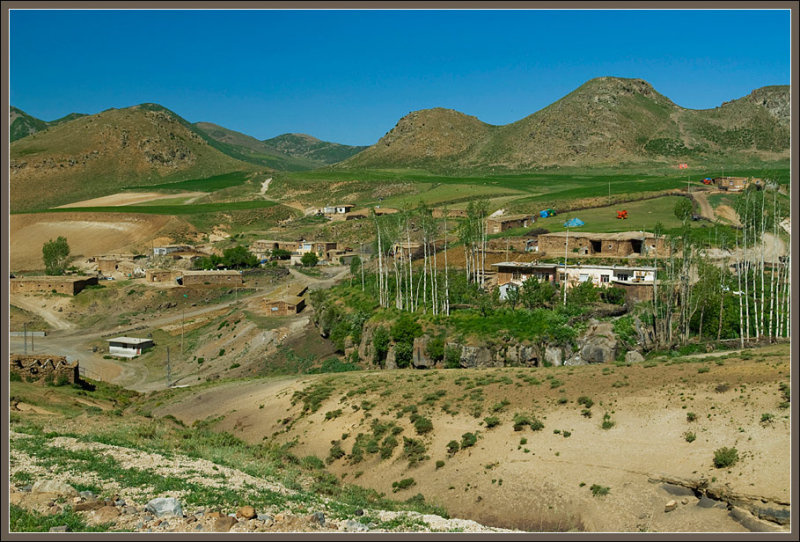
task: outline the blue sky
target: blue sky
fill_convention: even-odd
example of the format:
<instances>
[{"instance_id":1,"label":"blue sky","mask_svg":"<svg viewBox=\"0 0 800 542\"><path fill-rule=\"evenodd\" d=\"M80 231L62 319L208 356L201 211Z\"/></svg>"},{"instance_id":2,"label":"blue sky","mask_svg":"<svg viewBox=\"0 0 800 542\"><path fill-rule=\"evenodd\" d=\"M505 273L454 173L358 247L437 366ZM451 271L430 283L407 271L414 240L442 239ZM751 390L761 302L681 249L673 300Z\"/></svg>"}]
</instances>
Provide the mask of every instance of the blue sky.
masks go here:
<instances>
[{"instance_id":1,"label":"blue sky","mask_svg":"<svg viewBox=\"0 0 800 542\"><path fill-rule=\"evenodd\" d=\"M372 145L410 111L434 107L452 108L491 124L508 124L536 112L597 76L641 77L682 108L710 109L765 85L790 84L790 12L773 10L409 10L247 10L184 11L14 10L10 17L10 104L40 119L53 120L72 112L91 113L148 102L160 103L192 122L208 121L263 139L289 132L307 133L321 139L354 145Z\"/></svg>"}]
</instances>

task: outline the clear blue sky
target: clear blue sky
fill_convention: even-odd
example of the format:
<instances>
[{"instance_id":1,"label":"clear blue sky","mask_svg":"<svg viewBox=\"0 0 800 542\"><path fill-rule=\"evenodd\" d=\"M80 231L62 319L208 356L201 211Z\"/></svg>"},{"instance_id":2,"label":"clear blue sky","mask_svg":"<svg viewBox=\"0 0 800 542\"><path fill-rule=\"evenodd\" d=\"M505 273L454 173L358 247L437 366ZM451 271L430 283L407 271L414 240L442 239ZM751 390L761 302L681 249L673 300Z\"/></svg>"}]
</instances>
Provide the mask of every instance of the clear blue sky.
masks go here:
<instances>
[{"instance_id":1,"label":"clear blue sky","mask_svg":"<svg viewBox=\"0 0 800 542\"><path fill-rule=\"evenodd\" d=\"M91 113L148 102L160 103L192 122L209 121L263 140L287 132L303 132L328 141L357 145L373 144L410 111L435 107L452 108L491 124L508 124L536 112L597 76L641 77L682 108L710 109L766 85L790 84L790 12L786 10L641 10L637 11L529 10L429 11L343 10L181 11L17 10L10 13L10 103L36 117L50 121L72 112Z\"/></svg>"}]
</instances>

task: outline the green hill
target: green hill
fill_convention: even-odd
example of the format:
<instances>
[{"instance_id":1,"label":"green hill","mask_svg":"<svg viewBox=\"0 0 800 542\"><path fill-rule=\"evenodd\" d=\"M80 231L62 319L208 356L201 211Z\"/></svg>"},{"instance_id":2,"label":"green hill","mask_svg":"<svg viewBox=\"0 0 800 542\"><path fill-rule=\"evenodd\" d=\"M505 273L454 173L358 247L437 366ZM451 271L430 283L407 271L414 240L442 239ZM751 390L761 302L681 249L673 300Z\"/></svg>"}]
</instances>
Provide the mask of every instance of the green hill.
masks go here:
<instances>
[{"instance_id":1,"label":"green hill","mask_svg":"<svg viewBox=\"0 0 800 542\"><path fill-rule=\"evenodd\" d=\"M340 168L367 168L422 167L433 170L474 169L528 170L553 166L613 166L623 164L671 164L683 161L705 164L729 161L741 164L786 158L789 154L789 86L763 87L744 97L708 110L685 109L675 104L643 80L602 77L591 80L558 101L516 122L502 126L492 126L453 110L433 109L413 112L401 119L394 128L370 148L336 166Z\"/></svg>"},{"instance_id":2,"label":"green hill","mask_svg":"<svg viewBox=\"0 0 800 542\"><path fill-rule=\"evenodd\" d=\"M43 131L52 126L56 126L85 116L84 114L78 113L72 113L53 121L44 121L34 117L15 107L10 106L10 141L12 142L32 134Z\"/></svg>"},{"instance_id":3,"label":"green hill","mask_svg":"<svg viewBox=\"0 0 800 542\"><path fill-rule=\"evenodd\" d=\"M228 172L254 170L256 166L228 156L219 148L220 144L168 109L155 104L143 104L123 109L112 109L93 115L84 116L56 124L15 141L10 145L11 185L11 210L18 211L54 206L113 193L125 186L160 184L166 182L208 177Z\"/></svg>"},{"instance_id":4,"label":"green hill","mask_svg":"<svg viewBox=\"0 0 800 542\"><path fill-rule=\"evenodd\" d=\"M294 171L308 170L336 163L346 159L366 148L322 141L311 136L303 134L285 134L262 141L247 135L207 122L198 122L193 125L221 144L221 150L232 157L279 170Z\"/></svg>"}]
</instances>

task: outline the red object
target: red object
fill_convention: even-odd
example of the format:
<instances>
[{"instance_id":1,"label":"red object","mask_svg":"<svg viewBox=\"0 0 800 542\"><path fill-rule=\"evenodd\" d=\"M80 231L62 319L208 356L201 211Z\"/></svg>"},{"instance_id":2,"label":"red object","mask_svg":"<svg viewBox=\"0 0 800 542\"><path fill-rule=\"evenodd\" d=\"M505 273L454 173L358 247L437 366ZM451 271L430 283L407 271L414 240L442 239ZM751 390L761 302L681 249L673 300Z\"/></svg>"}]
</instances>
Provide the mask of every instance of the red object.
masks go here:
<instances>
[{"instance_id":1,"label":"red object","mask_svg":"<svg viewBox=\"0 0 800 542\"><path fill-rule=\"evenodd\" d=\"M627 210L622 210L624 211L617 211L617 219L627 219Z\"/></svg>"},{"instance_id":2,"label":"red object","mask_svg":"<svg viewBox=\"0 0 800 542\"><path fill-rule=\"evenodd\" d=\"M679 170L680 169L687 169L689 167L688 164L684 163L682 163L678 165Z\"/></svg>"},{"instance_id":3,"label":"red object","mask_svg":"<svg viewBox=\"0 0 800 542\"><path fill-rule=\"evenodd\" d=\"M703 184L708 185L712 184L712 183L711 179L703 179Z\"/></svg>"}]
</instances>

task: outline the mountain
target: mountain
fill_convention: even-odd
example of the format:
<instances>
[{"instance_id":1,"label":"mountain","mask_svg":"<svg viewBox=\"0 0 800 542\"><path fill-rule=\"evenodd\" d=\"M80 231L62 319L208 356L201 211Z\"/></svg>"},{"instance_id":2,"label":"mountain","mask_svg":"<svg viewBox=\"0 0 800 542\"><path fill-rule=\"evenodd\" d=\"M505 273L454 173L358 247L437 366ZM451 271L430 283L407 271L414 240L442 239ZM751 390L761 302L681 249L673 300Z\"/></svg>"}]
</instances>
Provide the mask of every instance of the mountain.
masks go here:
<instances>
[{"instance_id":1,"label":"mountain","mask_svg":"<svg viewBox=\"0 0 800 542\"><path fill-rule=\"evenodd\" d=\"M50 122L41 120L32 116L17 108L12 106L10 109L10 141L12 142L32 134L43 131L51 127L85 116L84 114L76 113L72 113L59 119Z\"/></svg>"},{"instance_id":2,"label":"mountain","mask_svg":"<svg viewBox=\"0 0 800 542\"><path fill-rule=\"evenodd\" d=\"M693 110L680 107L658 92L645 80L602 77L591 80L561 99L539 111L509 125L493 126L456 111L437 108L413 112L400 119L396 126L373 146L336 166L342 168L424 167L431 169L495 169L522 170L545 166L590 166L626 163L673 163L679 160L699 162L732 158L747 161L789 157L789 86L776 86L757 89L747 96L708 110Z\"/></svg>"},{"instance_id":3,"label":"mountain","mask_svg":"<svg viewBox=\"0 0 800 542\"><path fill-rule=\"evenodd\" d=\"M254 170L255 166L227 155L219 148L220 144L170 110L155 104L143 104L123 109L112 109L93 115L82 116L54 124L10 143L11 210L17 211L54 206L113 193L123 187L138 184L158 184L164 182L206 177L233 171ZM24 122L31 120L20 115Z\"/></svg>"},{"instance_id":4,"label":"mountain","mask_svg":"<svg viewBox=\"0 0 800 542\"><path fill-rule=\"evenodd\" d=\"M350 146L322 141L311 136L303 134L285 134L262 141L247 135L207 122L199 122L193 125L224 146L226 153L239 159L280 170L296 171L316 168L339 162L354 155L367 147Z\"/></svg>"},{"instance_id":5,"label":"mountain","mask_svg":"<svg viewBox=\"0 0 800 542\"><path fill-rule=\"evenodd\" d=\"M314 164L315 168L340 162L355 155L370 147L367 146L353 146L323 141L306 134L284 134L271 139L264 140L265 144L273 147L286 156L305 159Z\"/></svg>"}]
</instances>

